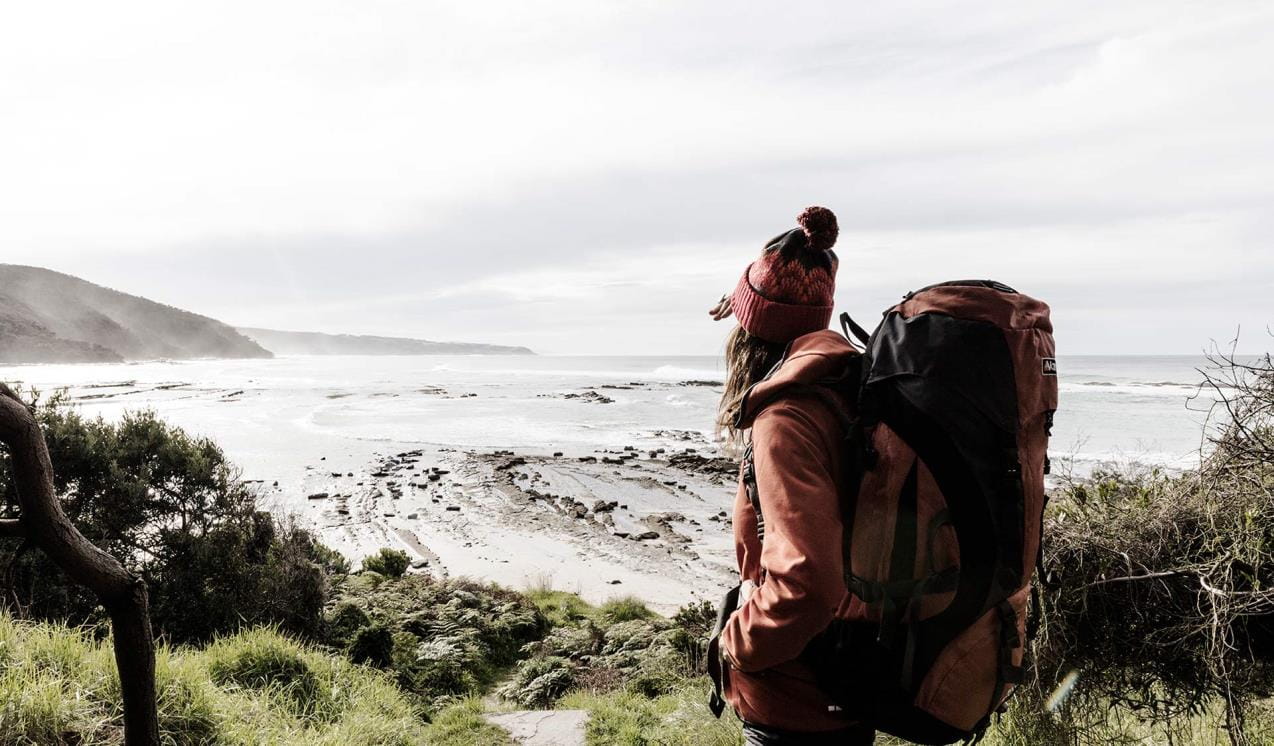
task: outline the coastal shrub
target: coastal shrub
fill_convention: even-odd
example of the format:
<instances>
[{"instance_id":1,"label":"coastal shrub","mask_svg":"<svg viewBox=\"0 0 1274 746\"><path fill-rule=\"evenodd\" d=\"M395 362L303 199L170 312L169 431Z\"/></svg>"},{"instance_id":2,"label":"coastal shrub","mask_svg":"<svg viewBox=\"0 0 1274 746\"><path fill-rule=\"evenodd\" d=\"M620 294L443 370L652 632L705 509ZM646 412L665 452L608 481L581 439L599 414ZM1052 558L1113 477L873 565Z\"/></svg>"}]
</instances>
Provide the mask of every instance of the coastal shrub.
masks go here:
<instances>
[{"instance_id":1,"label":"coastal shrub","mask_svg":"<svg viewBox=\"0 0 1274 746\"><path fill-rule=\"evenodd\" d=\"M246 625L277 624L291 632L310 635L317 632L329 572L340 569L340 562L306 531L256 510L253 486L243 483L217 444L166 424L150 411L125 413L118 422L85 418L60 394L35 401L35 415L45 435L54 467L54 484L66 513L88 539L138 572L149 584L152 624L156 632L175 642L199 642ZM49 559L18 539L0 539L0 563L7 568L8 594L24 612L36 618L91 623L104 619L93 594L68 579ZM11 494L12 486L7 454L0 454L0 493Z\"/></svg>"},{"instance_id":2,"label":"coastal shrub","mask_svg":"<svg viewBox=\"0 0 1274 746\"><path fill-rule=\"evenodd\" d=\"M1274 690L1274 366L1268 356L1252 364L1221 357L1204 375L1225 416L1208 426L1209 447L1198 470L1176 475L1153 472L1098 472L1085 482L1069 484L1051 503L1045 527L1042 629L1033 650L1038 680L1023 695L1039 707L1068 676L1079 676L1068 697L1056 697L1050 715L1074 743L1085 743L1094 722L1106 729L1104 713L1114 708L1133 721L1145 721L1167 731L1217 707L1224 713L1229 740L1236 744L1250 741L1249 713Z\"/></svg>"},{"instance_id":3,"label":"coastal shrub","mask_svg":"<svg viewBox=\"0 0 1274 746\"><path fill-rule=\"evenodd\" d=\"M604 656L624 652L637 652L647 650L654 644L657 635L671 626L667 620L659 619L634 619L613 624L605 630L603 646L601 652Z\"/></svg>"},{"instance_id":4,"label":"coastal shrub","mask_svg":"<svg viewBox=\"0 0 1274 746\"><path fill-rule=\"evenodd\" d=\"M362 570L378 573L387 577L400 577L404 575L410 564L409 556L405 551L382 548L379 552L362 559Z\"/></svg>"},{"instance_id":5,"label":"coastal shrub","mask_svg":"<svg viewBox=\"0 0 1274 746\"><path fill-rule=\"evenodd\" d=\"M308 531L283 523L268 514L254 510L213 528L201 536L170 536L171 561L152 564L147 572L152 591L152 617L157 628L177 642L197 642L247 626L275 625L292 633L310 636L318 635L329 579L313 554L319 545Z\"/></svg>"},{"instance_id":6,"label":"coastal shrub","mask_svg":"<svg viewBox=\"0 0 1274 746\"><path fill-rule=\"evenodd\" d=\"M494 678L493 670L483 664L481 650L461 639L436 638L422 642L405 632L395 641L394 668L400 686L405 690L419 695L435 704L456 695L464 695L477 692Z\"/></svg>"},{"instance_id":7,"label":"coastal shrub","mask_svg":"<svg viewBox=\"0 0 1274 746\"><path fill-rule=\"evenodd\" d=\"M554 627L543 639L528 643L522 651L532 655L552 655L576 659L599 654L605 641L605 632L590 619L585 619L576 624Z\"/></svg>"},{"instance_id":8,"label":"coastal shrub","mask_svg":"<svg viewBox=\"0 0 1274 746\"><path fill-rule=\"evenodd\" d=\"M701 601L681 606L672 618L672 623L693 637L707 639L711 636L717 622L717 606L708 601Z\"/></svg>"},{"instance_id":9,"label":"coastal shrub","mask_svg":"<svg viewBox=\"0 0 1274 746\"><path fill-rule=\"evenodd\" d=\"M372 624L368 614L355 604L347 601L342 601L334 606L324 617L323 634L328 641L336 647L345 647L351 642L358 631Z\"/></svg>"},{"instance_id":10,"label":"coastal shrub","mask_svg":"<svg viewBox=\"0 0 1274 746\"><path fill-rule=\"evenodd\" d=\"M390 644L387 664L400 687L434 708L447 699L477 691L494 683L501 673L521 656L524 646L543 638L549 629L549 621L525 596L502 588L461 579L445 580L415 573L392 578L374 572L340 578L334 584L324 626L327 644L354 654L350 641L376 627L386 630ZM376 631L378 661L384 661L386 635Z\"/></svg>"},{"instance_id":11,"label":"coastal shrub","mask_svg":"<svg viewBox=\"0 0 1274 746\"><path fill-rule=\"evenodd\" d=\"M568 680L571 688L598 694L624 689L648 697L662 696L692 682L701 687L705 685L687 656L686 649L698 647L698 638L676 623L655 614L642 604L626 599L592 608L577 597L572 601L560 592L535 591L538 601L556 612L557 621L546 636L524 646L522 652L533 657L520 664L514 675L498 692L524 706L539 705L564 693L559 684ZM692 610L681 614L682 623L695 630L696 613ZM536 684L537 676L552 675Z\"/></svg>"},{"instance_id":12,"label":"coastal shrub","mask_svg":"<svg viewBox=\"0 0 1274 746\"><path fill-rule=\"evenodd\" d=\"M569 660L555 656L545 656L527 659L519 663L514 674L497 692L502 697L528 708L546 708L571 688L575 684L574 666Z\"/></svg>"},{"instance_id":13,"label":"coastal shrub","mask_svg":"<svg viewBox=\"0 0 1274 746\"><path fill-rule=\"evenodd\" d=\"M706 674L707 648L708 642L716 626L717 609L711 602L703 601L682 606L673 616L672 620L676 633L670 639L673 647L681 653L688 673Z\"/></svg>"},{"instance_id":14,"label":"coastal shrub","mask_svg":"<svg viewBox=\"0 0 1274 746\"><path fill-rule=\"evenodd\" d=\"M350 658L356 663L363 663L382 668L389 666L393 662L394 640L392 634L387 626L381 623L372 623L358 629L351 639L348 650Z\"/></svg>"}]
</instances>

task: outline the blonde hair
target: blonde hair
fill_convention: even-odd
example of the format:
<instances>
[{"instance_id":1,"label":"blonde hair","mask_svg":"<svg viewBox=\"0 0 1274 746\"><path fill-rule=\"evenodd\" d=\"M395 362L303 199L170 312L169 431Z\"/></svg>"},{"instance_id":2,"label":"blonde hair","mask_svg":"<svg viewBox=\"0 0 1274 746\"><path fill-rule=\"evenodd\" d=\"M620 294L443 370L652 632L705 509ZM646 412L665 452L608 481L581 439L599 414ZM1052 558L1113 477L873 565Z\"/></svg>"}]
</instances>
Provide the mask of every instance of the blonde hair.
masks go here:
<instances>
[{"instance_id":1,"label":"blonde hair","mask_svg":"<svg viewBox=\"0 0 1274 746\"><path fill-rule=\"evenodd\" d=\"M737 428L736 423L744 396L751 387L763 379L781 362L786 345L768 342L747 332L742 326L736 326L727 339L725 348L726 376L724 391L718 407L717 425L717 438L727 453L736 454L742 450L746 429Z\"/></svg>"}]
</instances>

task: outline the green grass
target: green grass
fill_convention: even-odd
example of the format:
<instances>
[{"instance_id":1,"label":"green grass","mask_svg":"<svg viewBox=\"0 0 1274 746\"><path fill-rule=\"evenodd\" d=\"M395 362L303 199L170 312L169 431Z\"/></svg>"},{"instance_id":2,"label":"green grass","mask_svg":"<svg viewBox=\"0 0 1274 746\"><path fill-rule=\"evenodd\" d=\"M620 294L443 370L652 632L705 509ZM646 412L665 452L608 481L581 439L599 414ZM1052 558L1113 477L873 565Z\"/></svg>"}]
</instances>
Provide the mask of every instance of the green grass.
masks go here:
<instances>
[{"instance_id":1,"label":"green grass","mask_svg":"<svg viewBox=\"0 0 1274 746\"><path fill-rule=\"evenodd\" d=\"M431 746L504 746L512 743L508 735L504 730L492 725L483 719L484 704L476 696L461 700L440 712L427 732L425 743Z\"/></svg>"},{"instance_id":2,"label":"green grass","mask_svg":"<svg viewBox=\"0 0 1274 746\"><path fill-rule=\"evenodd\" d=\"M568 626L581 621L594 618L597 612L595 608L573 593L542 588L525 591L525 596L535 605L554 627Z\"/></svg>"},{"instance_id":3,"label":"green grass","mask_svg":"<svg viewBox=\"0 0 1274 746\"><path fill-rule=\"evenodd\" d=\"M591 713L586 733L588 743L621 746L736 746L741 742L741 728L737 718L727 713L719 720L712 717L705 704L707 691L701 682L685 682L672 693L650 698L626 689L599 695L579 690L559 700L558 707L564 709L582 709Z\"/></svg>"},{"instance_id":4,"label":"green grass","mask_svg":"<svg viewBox=\"0 0 1274 746\"><path fill-rule=\"evenodd\" d=\"M592 606L576 594L544 587L535 587L524 591L523 595L532 602L549 621L553 627L574 626L589 619L604 626L626 621L654 619L658 616L639 599L629 596L609 600L600 606Z\"/></svg>"},{"instance_id":5,"label":"green grass","mask_svg":"<svg viewBox=\"0 0 1274 746\"><path fill-rule=\"evenodd\" d=\"M267 743L283 746L509 746L508 734L483 720L483 712L517 705L479 699L480 692L499 687L471 687L472 693L438 698L431 724L427 724L418 699L392 671L353 664L340 652L321 650L260 627L215 641L204 648L158 648L157 677L162 737L167 746L244 746ZM556 628L520 654L521 664L505 672L506 693L535 690L546 693L535 705L590 712L588 744L624 746L736 746L741 740L740 725L732 713L715 720L706 708L707 679L688 664L679 637L689 633L683 625L650 613L642 604L625 599L595 608L569 593L537 589L526 596ZM98 640L87 630L15 621L0 613L0 744L39 745L121 746L123 738L119 688L109 639ZM982 741L988 746L1081 746L1151 744L1179 746L1228 746L1220 710L1215 708L1176 724L1172 731L1148 725L1118 708L1086 719L1082 734L1043 714L1027 711L1021 698ZM504 647L499 640L534 621L526 618L508 629L494 622L509 614L525 616L525 609L499 591L489 603L473 585L458 583L431 587L378 580L376 590L409 592L402 605L433 593L450 612L416 610L409 623L430 635L394 649L426 655L448 640L488 637L481 647L489 653ZM1274 743L1270 705L1267 701L1249 709L1249 731L1255 744ZM878 746L900 746L900 741L880 736ZM560 674L570 689L564 693L554 677ZM461 618L476 626L465 634Z\"/></svg>"},{"instance_id":6,"label":"green grass","mask_svg":"<svg viewBox=\"0 0 1274 746\"><path fill-rule=\"evenodd\" d=\"M257 629L217 641L204 650L159 647L156 664L161 736L165 744L192 746L274 744L304 746L404 746L426 743L426 726L416 710L386 675L316 651L268 629ZM0 744L79 744L83 746L119 746L123 738L119 685L109 640L95 640L82 631L57 625L17 622L0 613Z\"/></svg>"},{"instance_id":7,"label":"green grass","mask_svg":"<svg viewBox=\"0 0 1274 746\"><path fill-rule=\"evenodd\" d=\"M631 596L608 600L597 609L597 614L601 620L608 624L614 624L627 621L652 619L657 616L641 600Z\"/></svg>"}]
</instances>

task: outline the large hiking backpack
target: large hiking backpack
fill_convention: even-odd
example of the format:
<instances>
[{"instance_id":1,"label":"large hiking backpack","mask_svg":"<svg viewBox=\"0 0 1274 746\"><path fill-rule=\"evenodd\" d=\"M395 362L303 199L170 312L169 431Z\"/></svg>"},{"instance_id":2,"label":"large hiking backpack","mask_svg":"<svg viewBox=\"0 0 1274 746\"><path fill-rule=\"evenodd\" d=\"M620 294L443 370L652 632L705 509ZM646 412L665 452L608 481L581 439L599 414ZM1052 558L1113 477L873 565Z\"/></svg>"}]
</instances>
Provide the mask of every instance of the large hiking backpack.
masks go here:
<instances>
[{"instance_id":1,"label":"large hiking backpack","mask_svg":"<svg viewBox=\"0 0 1274 746\"><path fill-rule=\"evenodd\" d=\"M1015 685L1022 682L1031 580L1040 549L1048 440L1058 399L1054 343L1047 305L994 281L955 281L912 292L887 312L871 336L845 315L841 323L865 345L859 377L838 384L848 403L849 484L843 489L846 583L851 594L850 611L812 642L804 654L819 676L821 688L848 714L887 733L924 745L978 739ZM759 498L745 457L745 485L762 526Z\"/></svg>"}]
</instances>

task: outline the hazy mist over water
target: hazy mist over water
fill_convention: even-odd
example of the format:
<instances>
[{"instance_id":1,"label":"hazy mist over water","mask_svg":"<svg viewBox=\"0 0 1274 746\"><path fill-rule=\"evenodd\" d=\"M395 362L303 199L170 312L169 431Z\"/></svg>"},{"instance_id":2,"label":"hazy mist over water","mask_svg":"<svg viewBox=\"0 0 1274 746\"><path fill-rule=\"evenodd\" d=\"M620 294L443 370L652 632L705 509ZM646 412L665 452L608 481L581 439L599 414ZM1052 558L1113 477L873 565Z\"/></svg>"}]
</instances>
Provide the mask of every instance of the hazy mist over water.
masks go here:
<instances>
[{"instance_id":1,"label":"hazy mist over water","mask_svg":"<svg viewBox=\"0 0 1274 746\"><path fill-rule=\"evenodd\" d=\"M252 477L265 479L296 470L333 451L370 452L396 444L426 444L472 448L507 447L549 450L666 443L665 431L693 431L710 440L720 387L682 384L686 382L720 382L725 374L719 356L534 356L296 357L267 360L212 360L111 365L41 365L0 369L0 375L46 391L66 386L85 413L116 417L124 410L151 407L176 424L217 439ZM1062 356L1060 363L1060 404L1050 450L1056 461L1074 457L1079 472L1106 461L1134 461L1180 468L1196 464L1209 397L1194 400L1205 359L1193 356ZM591 403L564 396L591 390L606 395L613 403Z\"/></svg>"}]
</instances>

